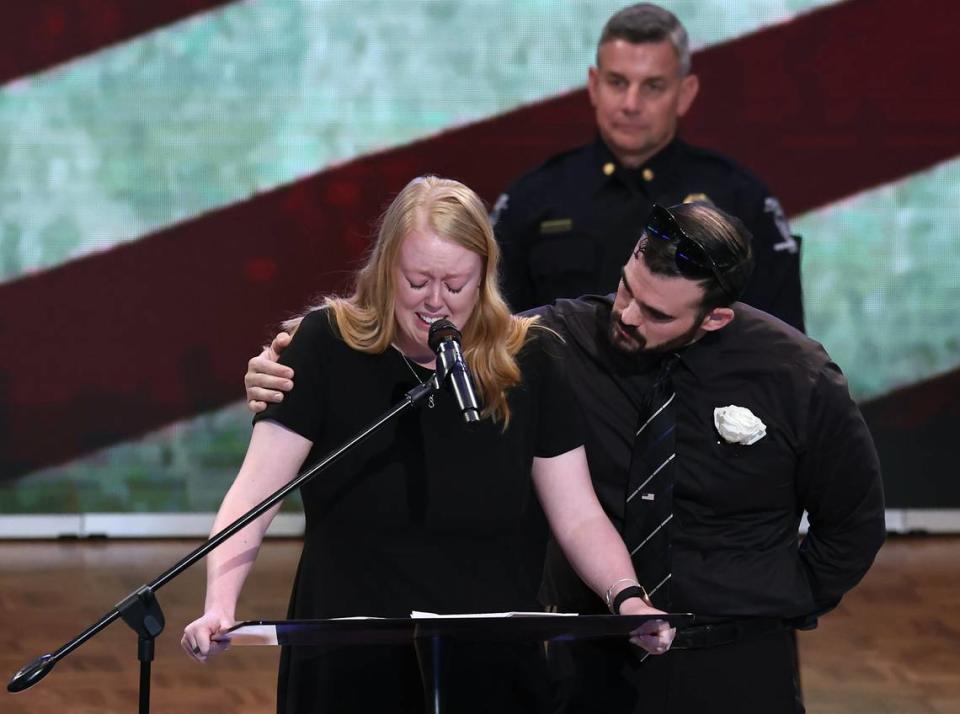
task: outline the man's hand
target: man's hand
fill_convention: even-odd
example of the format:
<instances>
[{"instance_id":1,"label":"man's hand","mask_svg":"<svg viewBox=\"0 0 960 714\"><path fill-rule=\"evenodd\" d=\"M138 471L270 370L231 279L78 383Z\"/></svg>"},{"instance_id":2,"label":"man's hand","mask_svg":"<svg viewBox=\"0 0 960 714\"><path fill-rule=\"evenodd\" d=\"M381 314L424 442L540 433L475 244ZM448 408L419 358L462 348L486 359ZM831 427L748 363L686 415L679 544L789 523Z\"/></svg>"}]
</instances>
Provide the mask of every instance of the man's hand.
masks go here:
<instances>
[{"instance_id":1,"label":"man's hand","mask_svg":"<svg viewBox=\"0 0 960 714\"><path fill-rule=\"evenodd\" d=\"M665 653L669 649L676 634L676 629L671 627L667 622L659 620L650 620L631 632L630 642L651 654L657 655ZM625 600L620 607L620 615L630 615L666 614L650 605L642 599L638 597Z\"/></svg>"},{"instance_id":2,"label":"man's hand","mask_svg":"<svg viewBox=\"0 0 960 714\"><path fill-rule=\"evenodd\" d=\"M279 332L270 345L264 348L260 355L251 358L248 363L248 370L244 378L248 408L255 414L264 410L268 404L282 401L283 393L292 389L294 372L292 368L278 363L279 354L288 346L292 338L287 332Z\"/></svg>"}]
</instances>

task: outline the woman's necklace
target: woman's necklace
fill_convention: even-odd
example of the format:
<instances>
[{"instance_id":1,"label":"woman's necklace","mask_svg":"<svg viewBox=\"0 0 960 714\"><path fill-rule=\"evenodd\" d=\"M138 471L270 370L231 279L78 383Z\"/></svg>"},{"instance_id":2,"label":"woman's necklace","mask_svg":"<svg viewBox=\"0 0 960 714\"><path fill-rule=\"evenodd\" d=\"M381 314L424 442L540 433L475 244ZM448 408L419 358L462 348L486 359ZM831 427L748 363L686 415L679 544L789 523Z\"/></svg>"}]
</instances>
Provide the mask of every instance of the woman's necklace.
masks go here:
<instances>
[{"instance_id":1,"label":"woman's necklace","mask_svg":"<svg viewBox=\"0 0 960 714\"><path fill-rule=\"evenodd\" d=\"M423 385L423 381L417 373L405 354L394 345L392 345L407 366L410 371L420 384ZM434 394L431 393L428 398L427 403L428 407L432 409L435 407Z\"/></svg>"}]
</instances>

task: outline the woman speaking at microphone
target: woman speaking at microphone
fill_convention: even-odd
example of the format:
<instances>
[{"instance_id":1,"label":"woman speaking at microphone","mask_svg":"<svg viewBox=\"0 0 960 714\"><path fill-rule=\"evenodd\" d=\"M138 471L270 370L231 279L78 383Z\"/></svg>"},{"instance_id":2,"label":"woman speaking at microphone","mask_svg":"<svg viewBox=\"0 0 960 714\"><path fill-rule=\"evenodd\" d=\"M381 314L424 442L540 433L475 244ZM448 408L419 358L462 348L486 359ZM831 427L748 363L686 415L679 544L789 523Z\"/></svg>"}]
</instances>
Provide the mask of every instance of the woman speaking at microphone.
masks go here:
<instances>
[{"instance_id":1,"label":"woman speaking at microphone","mask_svg":"<svg viewBox=\"0 0 960 714\"><path fill-rule=\"evenodd\" d=\"M413 609L444 613L539 610L536 594L542 565L536 496L556 537L582 578L601 595L614 594L636 577L623 543L596 500L587 470L578 411L555 347L558 337L531 318L512 316L497 287L498 249L481 199L461 183L427 176L411 181L384 212L376 242L348 297L329 297L302 317L282 360L295 371L295 389L257 416L245 460L216 517L216 532L294 477L299 469L330 452L401 400L408 390L432 378L437 357L427 341L431 323L447 319L462 332L462 351L481 405L480 420L466 424L454 395L445 388L391 422L301 489L306 522L303 549L287 616L298 619L355 616L407 617ZM283 648L278 689L278 709L283 712L423 712L424 700L413 646L357 646L342 648ZM449 712L529 712L544 708L546 683L536 644L505 647L460 646L453 651L446 672L444 693ZM186 627L182 643L188 654L202 661L218 648L211 638L234 624L237 599L274 512L269 512L208 556L205 613ZM674 632L661 623L650 623L632 637L637 645L655 654L668 648ZM620 608L624 614L656 613L639 598L630 598Z\"/></svg>"}]
</instances>

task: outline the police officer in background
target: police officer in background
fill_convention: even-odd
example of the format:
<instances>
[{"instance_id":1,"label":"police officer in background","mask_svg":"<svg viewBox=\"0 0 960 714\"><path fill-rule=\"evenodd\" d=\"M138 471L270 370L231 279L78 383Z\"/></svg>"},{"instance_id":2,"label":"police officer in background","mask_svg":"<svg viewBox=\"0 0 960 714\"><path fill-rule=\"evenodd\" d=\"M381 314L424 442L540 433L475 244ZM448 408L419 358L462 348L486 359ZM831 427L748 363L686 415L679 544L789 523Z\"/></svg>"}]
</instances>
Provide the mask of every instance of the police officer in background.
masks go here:
<instances>
[{"instance_id":1,"label":"police officer in background","mask_svg":"<svg viewBox=\"0 0 960 714\"><path fill-rule=\"evenodd\" d=\"M804 330L798 241L791 233L779 202L757 178L726 156L687 144L676 136L678 119L686 114L698 93L698 78L692 74L687 31L673 14L657 5L642 3L619 10L606 23L598 44L596 65L588 71L588 91L596 116L598 135L591 144L556 155L514 183L496 202L491 218L503 253L502 276L504 292L515 312L546 304L560 297L574 297L589 293L606 294L616 289L624 256L629 254L654 203L665 205L704 200L742 219L754 237L755 269L742 300Z\"/></svg>"}]
</instances>

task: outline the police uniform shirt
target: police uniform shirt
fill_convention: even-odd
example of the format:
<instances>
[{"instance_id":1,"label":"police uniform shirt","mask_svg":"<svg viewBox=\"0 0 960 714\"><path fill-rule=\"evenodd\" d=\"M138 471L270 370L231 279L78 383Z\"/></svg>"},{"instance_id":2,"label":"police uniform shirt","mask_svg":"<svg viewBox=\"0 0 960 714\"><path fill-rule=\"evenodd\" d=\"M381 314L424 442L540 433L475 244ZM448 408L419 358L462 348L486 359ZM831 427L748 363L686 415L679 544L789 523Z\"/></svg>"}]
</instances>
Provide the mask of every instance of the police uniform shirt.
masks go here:
<instances>
[{"instance_id":1,"label":"police uniform shirt","mask_svg":"<svg viewBox=\"0 0 960 714\"><path fill-rule=\"evenodd\" d=\"M617 288L621 267L638 240L653 203L667 206L698 200L708 201L743 220L753 235L755 269L742 300L804 330L798 243L792 235L779 204L761 181L727 157L675 139L640 168L622 167L599 136L593 143L555 156L517 181L498 200L492 213L497 238L503 253L501 273L505 295L515 312L547 304L558 298L607 293Z\"/></svg>"}]
</instances>

